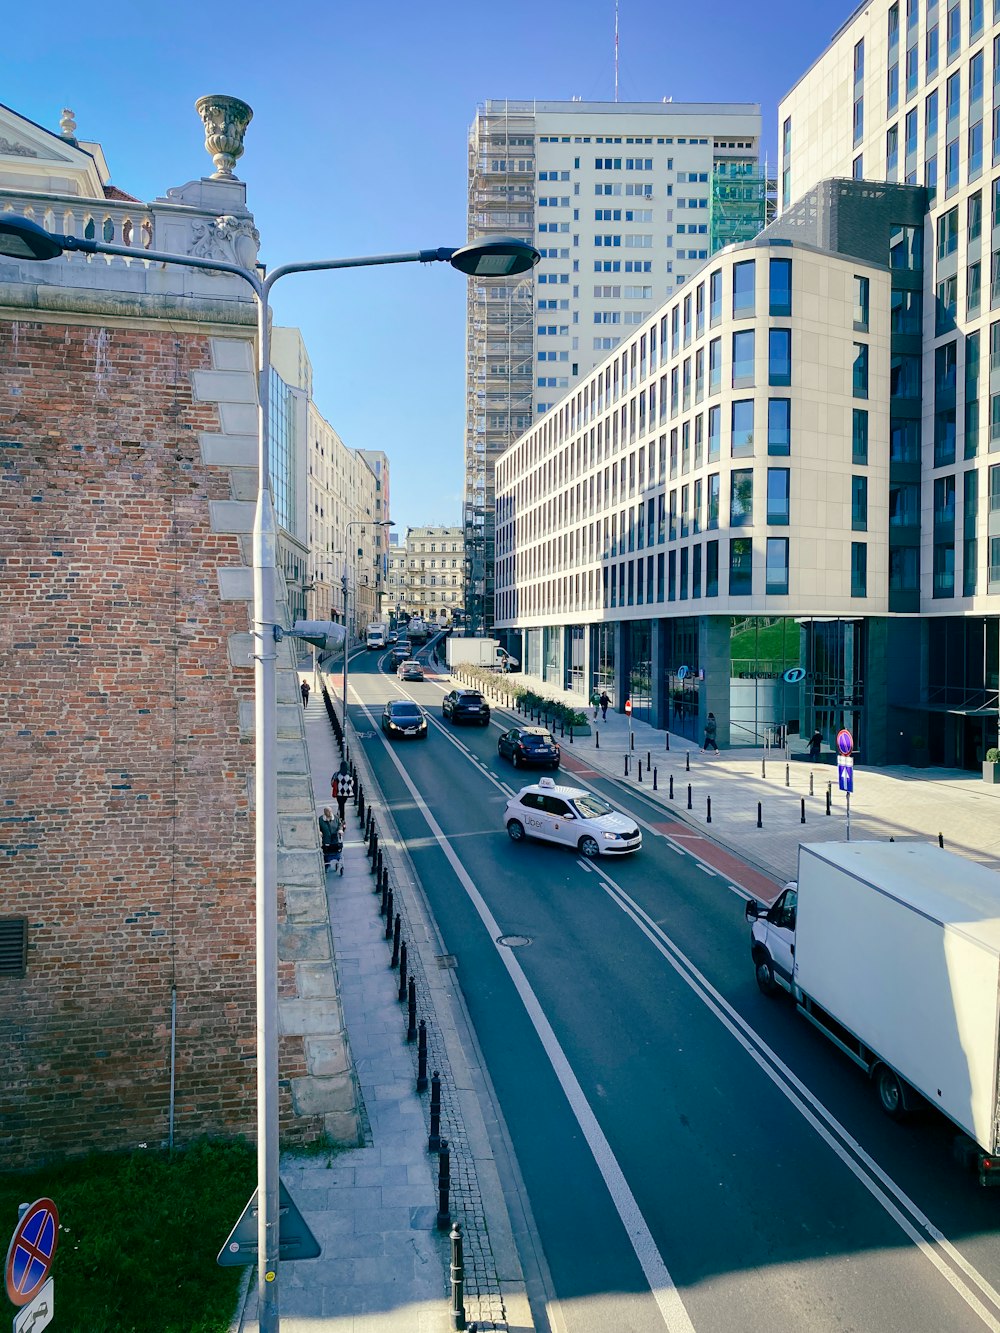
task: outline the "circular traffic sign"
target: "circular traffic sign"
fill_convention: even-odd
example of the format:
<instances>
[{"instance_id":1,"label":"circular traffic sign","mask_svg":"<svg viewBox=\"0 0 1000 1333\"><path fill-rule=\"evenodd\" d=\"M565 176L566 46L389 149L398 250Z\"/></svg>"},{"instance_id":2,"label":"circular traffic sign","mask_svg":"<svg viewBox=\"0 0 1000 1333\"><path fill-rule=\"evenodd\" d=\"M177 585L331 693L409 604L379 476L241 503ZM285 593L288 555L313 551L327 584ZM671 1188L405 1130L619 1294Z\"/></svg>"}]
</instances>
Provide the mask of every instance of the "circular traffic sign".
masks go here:
<instances>
[{"instance_id":1,"label":"circular traffic sign","mask_svg":"<svg viewBox=\"0 0 1000 1333\"><path fill-rule=\"evenodd\" d=\"M59 1224L57 1207L51 1199L41 1198L29 1207L21 1218L14 1232L8 1249L5 1267L6 1294L15 1306L24 1306L30 1302L38 1292L48 1276L57 1246Z\"/></svg>"},{"instance_id":2,"label":"circular traffic sign","mask_svg":"<svg viewBox=\"0 0 1000 1333\"><path fill-rule=\"evenodd\" d=\"M848 755L854 750L852 733L846 729L842 729L838 732L836 744L839 752L844 755Z\"/></svg>"},{"instance_id":3,"label":"circular traffic sign","mask_svg":"<svg viewBox=\"0 0 1000 1333\"><path fill-rule=\"evenodd\" d=\"M805 678L806 672L804 668L800 667L794 667L786 670L783 674L782 680L788 684L795 684L800 682Z\"/></svg>"},{"instance_id":4,"label":"circular traffic sign","mask_svg":"<svg viewBox=\"0 0 1000 1333\"><path fill-rule=\"evenodd\" d=\"M632 709L632 703L630 698L625 701L624 710L627 715L631 715Z\"/></svg>"},{"instance_id":5,"label":"circular traffic sign","mask_svg":"<svg viewBox=\"0 0 1000 1333\"><path fill-rule=\"evenodd\" d=\"M678 668L676 674L678 679L683 680L689 675L690 671L689 667L687 665L683 665Z\"/></svg>"}]
</instances>

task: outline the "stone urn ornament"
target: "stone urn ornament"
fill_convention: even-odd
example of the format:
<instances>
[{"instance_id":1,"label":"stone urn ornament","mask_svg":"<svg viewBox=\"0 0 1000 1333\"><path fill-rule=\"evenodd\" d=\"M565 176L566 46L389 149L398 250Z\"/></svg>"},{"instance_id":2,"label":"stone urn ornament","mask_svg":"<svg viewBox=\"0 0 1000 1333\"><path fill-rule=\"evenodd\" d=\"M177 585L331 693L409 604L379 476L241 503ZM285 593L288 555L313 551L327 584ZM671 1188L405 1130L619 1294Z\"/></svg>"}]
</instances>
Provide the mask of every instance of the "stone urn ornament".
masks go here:
<instances>
[{"instance_id":1,"label":"stone urn ornament","mask_svg":"<svg viewBox=\"0 0 1000 1333\"><path fill-rule=\"evenodd\" d=\"M212 156L216 169L210 178L214 180L236 180L233 167L244 151L243 143L246 130L253 115L252 108L240 99L226 95L206 95L197 100L195 107L205 126L205 150Z\"/></svg>"}]
</instances>

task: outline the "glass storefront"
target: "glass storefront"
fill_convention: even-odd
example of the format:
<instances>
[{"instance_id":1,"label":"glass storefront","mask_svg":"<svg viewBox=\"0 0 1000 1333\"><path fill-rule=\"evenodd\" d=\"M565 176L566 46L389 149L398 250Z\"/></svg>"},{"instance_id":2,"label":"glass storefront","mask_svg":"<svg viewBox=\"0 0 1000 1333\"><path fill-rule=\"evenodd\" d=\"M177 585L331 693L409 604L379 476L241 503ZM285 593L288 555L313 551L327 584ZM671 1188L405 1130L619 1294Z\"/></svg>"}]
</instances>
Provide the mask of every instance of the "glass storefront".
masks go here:
<instances>
[{"instance_id":1,"label":"glass storefront","mask_svg":"<svg viewBox=\"0 0 1000 1333\"><path fill-rule=\"evenodd\" d=\"M730 744L738 746L782 745L785 735L796 735L801 733L805 686L785 684L782 674L791 667L804 666L804 627L794 619L771 617L732 617L730 625Z\"/></svg>"},{"instance_id":2,"label":"glass storefront","mask_svg":"<svg viewBox=\"0 0 1000 1333\"><path fill-rule=\"evenodd\" d=\"M586 676L585 649L585 632L583 626L571 626L566 630L565 655L567 666L565 681L565 688L584 696L589 695Z\"/></svg>"},{"instance_id":3,"label":"glass storefront","mask_svg":"<svg viewBox=\"0 0 1000 1333\"><path fill-rule=\"evenodd\" d=\"M542 629L543 650L543 680L559 689L563 689L561 651L561 640L563 631L561 626L549 626Z\"/></svg>"},{"instance_id":4,"label":"glass storefront","mask_svg":"<svg viewBox=\"0 0 1000 1333\"><path fill-rule=\"evenodd\" d=\"M693 617L683 617L661 622L663 628L661 661L664 667L661 677L661 690L660 713L665 725L671 732L692 740L700 739L698 728L699 694L702 686L699 656L699 621Z\"/></svg>"},{"instance_id":5,"label":"glass storefront","mask_svg":"<svg viewBox=\"0 0 1000 1333\"><path fill-rule=\"evenodd\" d=\"M652 696L652 621L634 621L624 623L623 628L628 634L629 694L632 704L632 717L648 723L652 722L653 701Z\"/></svg>"},{"instance_id":6,"label":"glass storefront","mask_svg":"<svg viewBox=\"0 0 1000 1333\"><path fill-rule=\"evenodd\" d=\"M615 687L616 683L615 660L615 636L616 626L612 623L602 623L591 627L591 643L593 684L598 692L606 691L613 702L616 698Z\"/></svg>"}]
</instances>

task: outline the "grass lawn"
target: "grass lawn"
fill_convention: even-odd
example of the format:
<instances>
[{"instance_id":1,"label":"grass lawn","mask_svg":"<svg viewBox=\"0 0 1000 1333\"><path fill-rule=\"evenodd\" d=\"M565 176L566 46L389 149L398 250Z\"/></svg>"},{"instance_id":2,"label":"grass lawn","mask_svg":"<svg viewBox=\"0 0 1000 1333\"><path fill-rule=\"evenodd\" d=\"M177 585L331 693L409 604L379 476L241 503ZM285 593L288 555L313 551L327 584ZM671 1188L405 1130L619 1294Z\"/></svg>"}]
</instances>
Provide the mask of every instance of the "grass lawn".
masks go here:
<instances>
[{"instance_id":1,"label":"grass lawn","mask_svg":"<svg viewBox=\"0 0 1000 1333\"><path fill-rule=\"evenodd\" d=\"M17 1204L51 1196L60 1212L60 1236L52 1272L55 1280L55 1326L63 1333L227 1333L244 1269L218 1267L215 1258L256 1186L255 1147L243 1141L201 1141L183 1152L142 1151L123 1156L94 1156L29 1173L0 1175L0 1238L5 1249L17 1222Z\"/></svg>"}]
</instances>

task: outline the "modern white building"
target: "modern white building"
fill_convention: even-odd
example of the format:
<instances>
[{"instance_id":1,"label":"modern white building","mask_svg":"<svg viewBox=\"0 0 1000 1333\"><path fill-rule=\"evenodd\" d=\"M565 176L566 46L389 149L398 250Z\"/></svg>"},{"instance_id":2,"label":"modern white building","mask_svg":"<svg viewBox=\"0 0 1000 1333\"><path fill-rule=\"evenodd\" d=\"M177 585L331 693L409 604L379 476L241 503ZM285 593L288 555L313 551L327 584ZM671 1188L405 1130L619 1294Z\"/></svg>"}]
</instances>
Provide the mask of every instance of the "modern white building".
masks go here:
<instances>
[{"instance_id":1,"label":"modern white building","mask_svg":"<svg viewBox=\"0 0 1000 1333\"><path fill-rule=\"evenodd\" d=\"M756 241L722 250L502 457L497 470L497 626L522 632L527 669L586 694L596 682L641 715L694 736L709 709L729 742L759 741L785 723L832 738L847 725L868 762L930 762L974 766L996 740L1000 650L1000 336L998 260L999 216L1000 112L984 118L984 87L1000 88L1000 18L977 4L882 3L858 10L781 105L780 217ZM802 683L785 684L784 671L804 670Z\"/></svg>"},{"instance_id":2,"label":"modern white building","mask_svg":"<svg viewBox=\"0 0 1000 1333\"><path fill-rule=\"evenodd\" d=\"M530 239L543 254L535 272L509 280L472 280L468 289L465 523L467 603L474 624L491 625L493 600L493 466L502 451L653 313L722 243L754 236L764 224L765 192L759 166L760 112L756 104L627 103L489 100L480 106L469 134L469 240L500 233Z\"/></svg>"}]
</instances>

